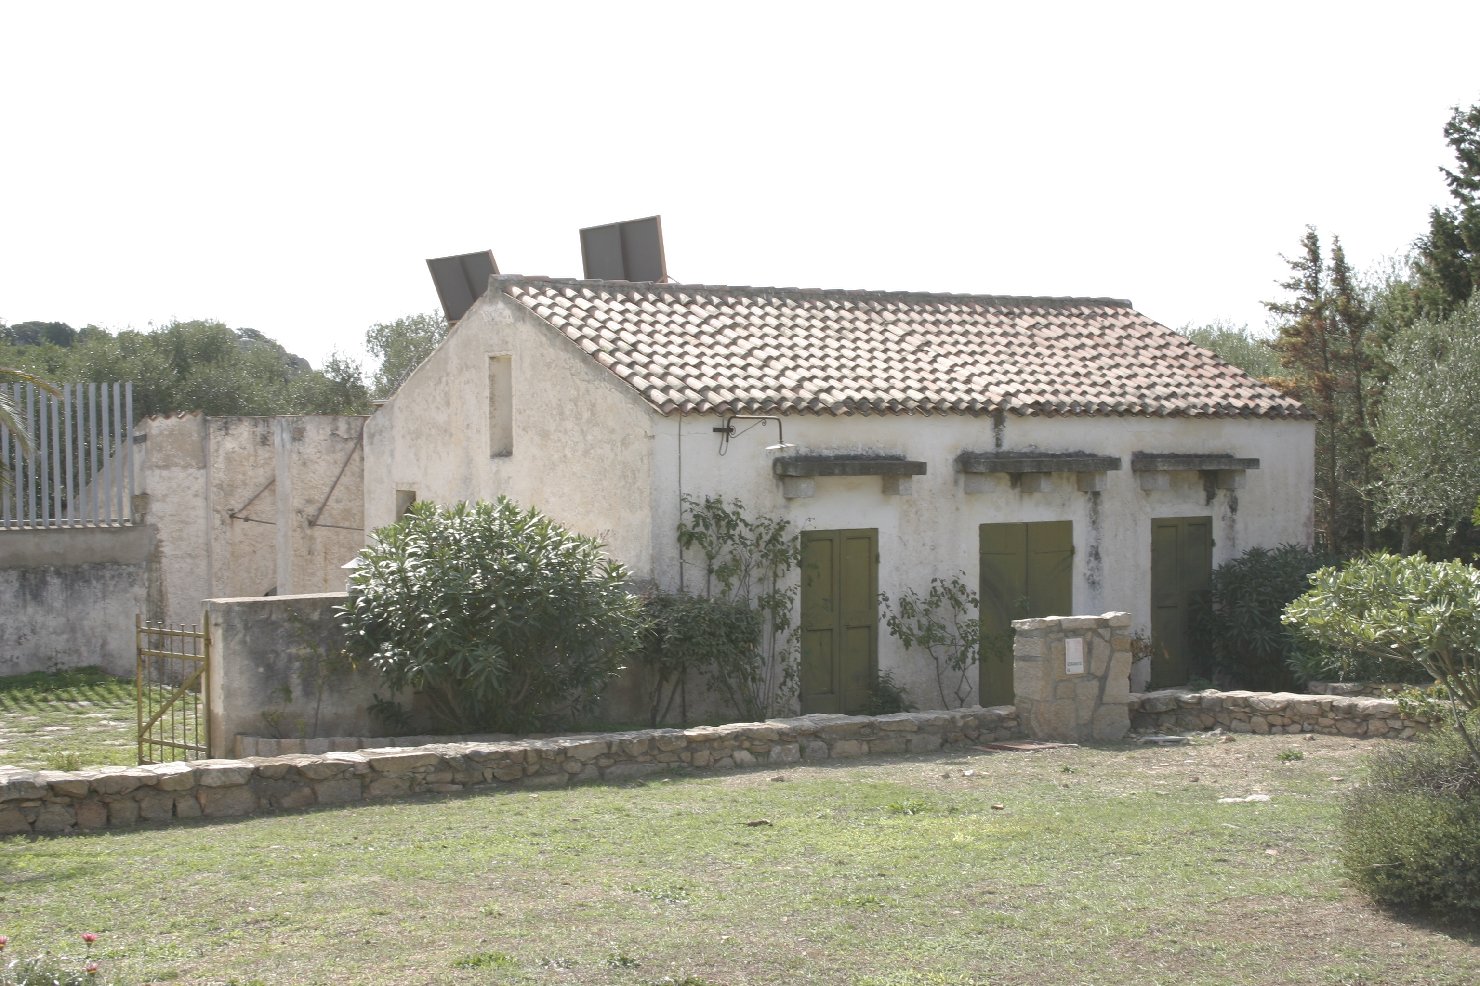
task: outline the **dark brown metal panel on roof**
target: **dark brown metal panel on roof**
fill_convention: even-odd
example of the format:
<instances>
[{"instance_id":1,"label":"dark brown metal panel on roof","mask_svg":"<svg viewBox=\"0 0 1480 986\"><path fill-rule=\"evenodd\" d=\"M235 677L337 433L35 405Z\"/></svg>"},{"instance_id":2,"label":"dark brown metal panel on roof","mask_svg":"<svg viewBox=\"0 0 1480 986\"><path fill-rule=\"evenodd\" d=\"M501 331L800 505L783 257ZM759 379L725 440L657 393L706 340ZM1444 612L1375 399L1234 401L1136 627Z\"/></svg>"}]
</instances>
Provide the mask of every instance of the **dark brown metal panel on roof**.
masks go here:
<instances>
[{"instance_id":1,"label":"dark brown metal panel on roof","mask_svg":"<svg viewBox=\"0 0 1480 986\"><path fill-rule=\"evenodd\" d=\"M491 250L482 252L428 259L427 263L443 309L449 323L456 323L487 289L490 277L499 273Z\"/></svg>"},{"instance_id":2,"label":"dark brown metal panel on roof","mask_svg":"<svg viewBox=\"0 0 1480 986\"><path fill-rule=\"evenodd\" d=\"M667 280L659 215L645 218L586 228L580 230L584 276L589 279L662 282Z\"/></svg>"}]
</instances>

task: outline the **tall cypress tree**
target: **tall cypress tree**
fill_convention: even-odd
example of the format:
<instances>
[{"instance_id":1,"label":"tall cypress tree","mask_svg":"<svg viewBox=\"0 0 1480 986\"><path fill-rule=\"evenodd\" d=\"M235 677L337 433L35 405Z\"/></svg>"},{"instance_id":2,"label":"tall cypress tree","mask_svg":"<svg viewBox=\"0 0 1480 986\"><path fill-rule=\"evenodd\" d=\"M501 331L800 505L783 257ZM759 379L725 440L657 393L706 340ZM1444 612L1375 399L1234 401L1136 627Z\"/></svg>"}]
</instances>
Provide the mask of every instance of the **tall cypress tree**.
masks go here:
<instances>
[{"instance_id":1,"label":"tall cypress tree","mask_svg":"<svg viewBox=\"0 0 1480 986\"><path fill-rule=\"evenodd\" d=\"M1424 316L1439 319L1447 317L1467 300L1480 282L1480 103L1463 110L1456 107L1444 129L1446 140L1456 156L1456 168L1441 168L1454 203L1448 208L1431 210L1429 232L1417 245L1415 267L1419 308Z\"/></svg>"},{"instance_id":2,"label":"tall cypress tree","mask_svg":"<svg viewBox=\"0 0 1480 986\"><path fill-rule=\"evenodd\" d=\"M1329 307L1335 344L1333 348L1338 427L1335 439L1342 485L1336 498L1339 506L1346 508L1338 520L1346 530L1334 540L1339 544L1347 542L1368 551L1373 547L1374 515L1368 491L1372 478L1374 400L1371 391L1375 381L1374 362L1369 349L1369 336L1375 322L1375 311L1356 282L1338 237L1332 236Z\"/></svg>"},{"instance_id":3,"label":"tall cypress tree","mask_svg":"<svg viewBox=\"0 0 1480 986\"><path fill-rule=\"evenodd\" d=\"M1315 228L1309 226L1301 240L1302 254L1283 258L1291 269L1291 276L1279 285L1292 296L1289 300L1264 302L1267 309L1285 319L1274 345L1288 374L1278 385L1301 400L1317 419L1315 497L1317 534L1326 545L1334 548L1339 537L1338 437L1340 418L1337 396L1338 367L1330 315L1331 306L1319 236Z\"/></svg>"}]
</instances>

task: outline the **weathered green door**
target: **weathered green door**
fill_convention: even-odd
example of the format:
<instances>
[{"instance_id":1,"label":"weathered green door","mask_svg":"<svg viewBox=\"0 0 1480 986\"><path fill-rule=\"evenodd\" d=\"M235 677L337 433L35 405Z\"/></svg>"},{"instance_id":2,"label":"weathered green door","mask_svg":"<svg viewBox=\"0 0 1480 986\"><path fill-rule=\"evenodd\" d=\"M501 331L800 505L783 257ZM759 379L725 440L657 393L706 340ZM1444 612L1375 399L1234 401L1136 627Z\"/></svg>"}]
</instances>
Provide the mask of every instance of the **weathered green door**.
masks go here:
<instances>
[{"instance_id":1,"label":"weathered green door","mask_svg":"<svg viewBox=\"0 0 1480 986\"><path fill-rule=\"evenodd\" d=\"M817 712L854 713L865 708L877 665L877 531L871 529L802 532L802 570L801 709L804 714Z\"/></svg>"},{"instance_id":2,"label":"weathered green door","mask_svg":"<svg viewBox=\"0 0 1480 986\"><path fill-rule=\"evenodd\" d=\"M980 525L980 609L982 638L980 665L979 701L984 706L1012 704L1014 700L1010 624L1015 619L1072 614L1072 568L1073 548L1072 521L1050 522L988 524Z\"/></svg>"},{"instance_id":3,"label":"weathered green door","mask_svg":"<svg viewBox=\"0 0 1480 986\"><path fill-rule=\"evenodd\" d=\"M1152 571L1151 587L1152 689L1187 684L1191 670L1190 616L1194 600L1209 589L1212 566L1212 519L1208 516L1152 519L1151 563Z\"/></svg>"}]
</instances>

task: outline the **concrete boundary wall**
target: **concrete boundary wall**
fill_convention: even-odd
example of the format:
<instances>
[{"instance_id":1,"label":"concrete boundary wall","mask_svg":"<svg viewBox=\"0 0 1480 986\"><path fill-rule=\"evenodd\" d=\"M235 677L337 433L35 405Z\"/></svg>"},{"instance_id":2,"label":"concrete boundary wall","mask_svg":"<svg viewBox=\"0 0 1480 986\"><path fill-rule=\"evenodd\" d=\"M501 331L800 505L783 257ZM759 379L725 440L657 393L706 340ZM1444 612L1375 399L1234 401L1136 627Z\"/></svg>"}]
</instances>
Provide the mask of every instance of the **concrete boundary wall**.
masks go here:
<instances>
[{"instance_id":1,"label":"concrete boundary wall","mask_svg":"<svg viewBox=\"0 0 1480 986\"><path fill-rule=\"evenodd\" d=\"M87 527L12 530L0 531L0 674L9 675L44 670L54 664L66 667L97 665L114 675L132 675L135 668L135 615L146 611L149 563L155 547L155 531L149 526Z\"/></svg>"},{"instance_id":2,"label":"concrete boundary wall","mask_svg":"<svg viewBox=\"0 0 1480 986\"><path fill-rule=\"evenodd\" d=\"M870 717L819 715L724 726L650 730L511 742L468 743L233 760L213 760L71 772L0 769L0 834L55 834L204 817L212 818L474 789L560 788L575 783L621 782L672 769L737 769L757 765L823 761L874 755L921 753L1017 737L1019 724L1013 707L997 707Z\"/></svg>"}]
</instances>

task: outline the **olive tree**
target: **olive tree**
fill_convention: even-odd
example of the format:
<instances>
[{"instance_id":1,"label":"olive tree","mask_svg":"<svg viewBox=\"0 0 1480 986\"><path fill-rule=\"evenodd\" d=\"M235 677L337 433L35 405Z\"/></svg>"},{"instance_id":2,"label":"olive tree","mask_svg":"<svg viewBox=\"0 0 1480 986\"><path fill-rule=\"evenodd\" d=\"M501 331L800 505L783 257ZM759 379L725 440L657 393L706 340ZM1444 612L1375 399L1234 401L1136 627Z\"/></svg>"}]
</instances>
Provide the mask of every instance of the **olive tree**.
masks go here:
<instances>
[{"instance_id":1,"label":"olive tree","mask_svg":"<svg viewBox=\"0 0 1480 986\"><path fill-rule=\"evenodd\" d=\"M453 731L526 731L561 713L579 714L591 710L602 686L622 669L622 661L640 645L641 601L627 590L628 571L604 554L599 541L570 531L538 512L501 497L498 501L440 507L430 502L417 503L400 522L374 531L348 583L348 599L338 613L350 653L376 669L392 689L411 688L421 693L438 725Z\"/></svg>"},{"instance_id":2,"label":"olive tree","mask_svg":"<svg viewBox=\"0 0 1480 986\"><path fill-rule=\"evenodd\" d=\"M1282 619L1300 635L1323 646L1413 663L1423 668L1453 701L1455 724L1479 761L1480 753L1466 731L1458 708L1480 709L1480 570L1457 561L1431 562L1419 557L1379 553L1349 562L1344 567L1324 567L1311 576L1312 588L1287 606Z\"/></svg>"}]
</instances>

